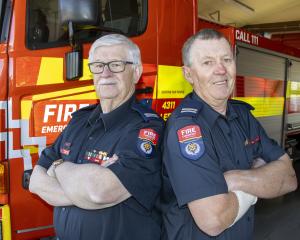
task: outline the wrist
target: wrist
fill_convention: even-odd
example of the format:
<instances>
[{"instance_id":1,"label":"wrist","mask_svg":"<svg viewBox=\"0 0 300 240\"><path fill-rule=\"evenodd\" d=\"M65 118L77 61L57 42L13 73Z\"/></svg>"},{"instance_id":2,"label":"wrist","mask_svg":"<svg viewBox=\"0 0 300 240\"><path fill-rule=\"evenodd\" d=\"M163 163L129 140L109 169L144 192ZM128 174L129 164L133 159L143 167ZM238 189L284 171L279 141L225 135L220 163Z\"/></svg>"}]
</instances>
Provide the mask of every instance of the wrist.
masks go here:
<instances>
[{"instance_id":1,"label":"wrist","mask_svg":"<svg viewBox=\"0 0 300 240\"><path fill-rule=\"evenodd\" d=\"M230 227L236 223L239 219L243 217L243 215L247 212L249 208L257 202L257 197L255 196L242 191L232 191L236 196L238 204L238 212L236 218L235 218L233 223L230 226Z\"/></svg>"},{"instance_id":2,"label":"wrist","mask_svg":"<svg viewBox=\"0 0 300 240\"><path fill-rule=\"evenodd\" d=\"M57 159L59 160L55 160L52 164L51 166L52 166L54 170L60 165L64 162L63 159Z\"/></svg>"}]
</instances>

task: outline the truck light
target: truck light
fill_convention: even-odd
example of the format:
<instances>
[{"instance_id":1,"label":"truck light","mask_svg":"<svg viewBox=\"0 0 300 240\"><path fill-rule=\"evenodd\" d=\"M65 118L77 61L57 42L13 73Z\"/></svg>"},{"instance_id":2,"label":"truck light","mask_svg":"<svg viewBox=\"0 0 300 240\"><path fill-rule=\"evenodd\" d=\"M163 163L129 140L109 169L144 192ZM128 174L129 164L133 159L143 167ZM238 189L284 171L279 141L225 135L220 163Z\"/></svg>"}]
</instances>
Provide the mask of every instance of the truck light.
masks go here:
<instances>
[{"instance_id":1,"label":"truck light","mask_svg":"<svg viewBox=\"0 0 300 240\"><path fill-rule=\"evenodd\" d=\"M8 179L7 175L8 171L8 167L6 162L2 162L1 164L0 162L0 204L7 204L8 202Z\"/></svg>"}]
</instances>

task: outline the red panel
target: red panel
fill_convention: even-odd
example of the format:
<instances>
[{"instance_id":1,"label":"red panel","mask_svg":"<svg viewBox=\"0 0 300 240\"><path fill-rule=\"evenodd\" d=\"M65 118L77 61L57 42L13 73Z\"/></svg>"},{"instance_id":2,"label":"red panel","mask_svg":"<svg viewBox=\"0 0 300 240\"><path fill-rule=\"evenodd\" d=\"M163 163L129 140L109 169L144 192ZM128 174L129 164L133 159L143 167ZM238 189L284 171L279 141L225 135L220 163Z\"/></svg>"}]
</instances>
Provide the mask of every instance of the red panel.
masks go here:
<instances>
[{"instance_id":1,"label":"red panel","mask_svg":"<svg viewBox=\"0 0 300 240\"><path fill-rule=\"evenodd\" d=\"M170 98L168 99L158 99L156 100L157 104L157 111L162 118L166 121L169 116L170 116L173 111L180 103L182 99Z\"/></svg>"},{"instance_id":2,"label":"red panel","mask_svg":"<svg viewBox=\"0 0 300 240\"><path fill-rule=\"evenodd\" d=\"M235 97L283 97L283 91L284 83L283 81L266 79L262 78L254 77L241 76L237 76L236 81L236 88L234 94Z\"/></svg>"},{"instance_id":3,"label":"red panel","mask_svg":"<svg viewBox=\"0 0 300 240\"><path fill-rule=\"evenodd\" d=\"M10 162L10 201L9 203L11 207L12 232L13 236L12 239L32 239L46 234L45 231L36 231L29 233L21 234L17 234L15 230L23 230L33 228L40 226L47 226L52 224L52 208L39 198L30 193L28 190L23 189L21 185L22 181L22 177L24 169L23 164L23 159L15 159ZM48 234L50 234L51 230L47 230ZM32 156L36 159L37 159L37 156ZM53 235L53 229L52 232Z\"/></svg>"},{"instance_id":4,"label":"red panel","mask_svg":"<svg viewBox=\"0 0 300 240\"><path fill-rule=\"evenodd\" d=\"M183 44L196 30L197 22L197 18L195 12L197 8L197 2L193 0L194 1L171 0L173 1L159 1L160 6L158 16L158 40L159 44L158 48L159 54L158 58L159 64L165 65L169 65L178 66L182 65L181 56L181 51Z\"/></svg>"},{"instance_id":5,"label":"red panel","mask_svg":"<svg viewBox=\"0 0 300 240\"><path fill-rule=\"evenodd\" d=\"M288 33L284 34L272 34L272 35L271 39L282 43L288 46L300 49L300 33Z\"/></svg>"},{"instance_id":6,"label":"red panel","mask_svg":"<svg viewBox=\"0 0 300 240\"><path fill-rule=\"evenodd\" d=\"M40 67L41 59L41 57L21 57L16 59L16 63L18 70L16 73L16 85L17 87L26 86L34 86L36 85Z\"/></svg>"}]
</instances>

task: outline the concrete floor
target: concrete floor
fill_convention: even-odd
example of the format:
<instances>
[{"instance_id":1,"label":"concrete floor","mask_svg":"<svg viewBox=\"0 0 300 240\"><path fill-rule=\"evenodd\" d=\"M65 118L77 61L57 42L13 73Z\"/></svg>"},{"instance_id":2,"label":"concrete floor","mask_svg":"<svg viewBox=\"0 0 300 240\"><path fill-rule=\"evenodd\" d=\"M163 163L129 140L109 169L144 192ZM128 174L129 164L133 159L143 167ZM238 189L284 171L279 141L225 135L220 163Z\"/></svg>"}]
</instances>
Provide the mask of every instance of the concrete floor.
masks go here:
<instances>
[{"instance_id":1,"label":"concrete floor","mask_svg":"<svg viewBox=\"0 0 300 240\"><path fill-rule=\"evenodd\" d=\"M278 198L270 200L260 200L256 205L255 232L255 240L300 240L300 187L294 192ZM296 161L294 165L297 174L299 186L300 186L300 165L300 161Z\"/></svg>"}]
</instances>

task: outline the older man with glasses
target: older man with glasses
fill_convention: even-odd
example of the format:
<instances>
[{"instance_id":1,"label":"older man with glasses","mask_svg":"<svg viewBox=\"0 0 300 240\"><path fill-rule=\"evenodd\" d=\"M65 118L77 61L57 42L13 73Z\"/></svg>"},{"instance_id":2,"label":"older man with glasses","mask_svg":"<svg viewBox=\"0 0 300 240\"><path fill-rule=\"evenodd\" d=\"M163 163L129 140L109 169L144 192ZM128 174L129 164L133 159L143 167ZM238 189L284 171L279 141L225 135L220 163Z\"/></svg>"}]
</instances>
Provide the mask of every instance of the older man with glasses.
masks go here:
<instances>
[{"instance_id":1,"label":"older man with glasses","mask_svg":"<svg viewBox=\"0 0 300 240\"><path fill-rule=\"evenodd\" d=\"M55 207L54 214L54 225L58 239L86 239L109 240L118 239L127 240L142 239L151 240L160 239L160 219L156 206L156 202L161 185L160 172L161 167L160 148L161 137L163 129L163 121L152 111L141 106L134 98L135 84L139 81L142 71L140 52L138 47L129 39L119 34L113 34L102 37L95 41L91 47L89 57L89 67L94 79L95 90L100 100L100 104L89 106L74 113L70 122L54 144L43 151L32 174L30 184L30 191L38 195L49 204Z\"/></svg>"}]
</instances>

